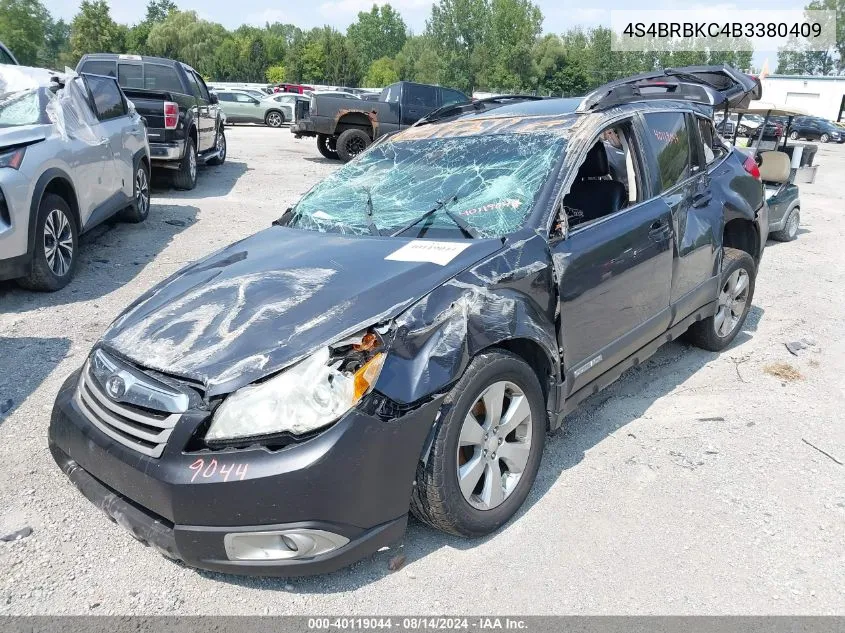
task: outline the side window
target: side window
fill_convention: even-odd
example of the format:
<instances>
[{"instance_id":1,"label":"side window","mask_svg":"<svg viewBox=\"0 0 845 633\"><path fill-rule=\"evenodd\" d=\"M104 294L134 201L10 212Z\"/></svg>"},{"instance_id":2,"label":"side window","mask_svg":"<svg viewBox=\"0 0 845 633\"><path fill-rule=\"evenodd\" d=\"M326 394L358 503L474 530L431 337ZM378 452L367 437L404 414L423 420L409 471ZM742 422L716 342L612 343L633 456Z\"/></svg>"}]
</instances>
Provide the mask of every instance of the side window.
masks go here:
<instances>
[{"instance_id":1,"label":"side window","mask_svg":"<svg viewBox=\"0 0 845 633\"><path fill-rule=\"evenodd\" d=\"M233 93L234 101L241 103L251 103L256 100L248 95L243 93Z\"/></svg>"},{"instance_id":2,"label":"side window","mask_svg":"<svg viewBox=\"0 0 845 633\"><path fill-rule=\"evenodd\" d=\"M224 102L234 102L234 94L227 92L219 92L217 94L219 101Z\"/></svg>"},{"instance_id":3,"label":"side window","mask_svg":"<svg viewBox=\"0 0 845 633\"><path fill-rule=\"evenodd\" d=\"M404 103L410 106L433 107L437 107L437 89L432 86L408 83L405 87Z\"/></svg>"},{"instance_id":4,"label":"side window","mask_svg":"<svg viewBox=\"0 0 845 633\"><path fill-rule=\"evenodd\" d=\"M563 201L568 226L575 227L593 222L643 200L641 177L640 155L631 120L625 120L607 127L598 135L580 166L575 179Z\"/></svg>"},{"instance_id":5,"label":"side window","mask_svg":"<svg viewBox=\"0 0 845 633\"><path fill-rule=\"evenodd\" d=\"M155 90L170 91L178 93L183 93L183 88L175 69L171 67L160 64L150 63L144 63L144 88L150 90Z\"/></svg>"},{"instance_id":6,"label":"side window","mask_svg":"<svg viewBox=\"0 0 845 633\"><path fill-rule=\"evenodd\" d=\"M206 101L210 101L210 96L206 85L204 81L200 76L195 73L192 73L199 89L200 93L200 98Z\"/></svg>"},{"instance_id":7,"label":"side window","mask_svg":"<svg viewBox=\"0 0 845 633\"><path fill-rule=\"evenodd\" d=\"M714 128L712 121L703 117L696 117L699 132L703 146L703 150L706 163L709 164L722 158L727 153L727 149Z\"/></svg>"},{"instance_id":8,"label":"side window","mask_svg":"<svg viewBox=\"0 0 845 633\"><path fill-rule=\"evenodd\" d=\"M4 64L15 65L16 63L12 58L10 54L6 51L4 47L0 47L0 63Z\"/></svg>"},{"instance_id":9,"label":"side window","mask_svg":"<svg viewBox=\"0 0 845 633\"><path fill-rule=\"evenodd\" d=\"M189 72L186 72L186 76L191 94L198 99L202 99L202 95L198 84L193 74Z\"/></svg>"},{"instance_id":10,"label":"side window","mask_svg":"<svg viewBox=\"0 0 845 633\"><path fill-rule=\"evenodd\" d=\"M81 73L116 77L116 65L114 61L104 60L91 60L84 63L81 69Z\"/></svg>"},{"instance_id":11,"label":"side window","mask_svg":"<svg viewBox=\"0 0 845 633\"><path fill-rule=\"evenodd\" d=\"M97 116L102 121L113 119L122 116L126 114L126 106L121 91L114 79L90 75L86 75L87 82L93 99Z\"/></svg>"},{"instance_id":12,"label":"side window","mask_svg":"<svg viewBox=\"0 0 845 633\"><path fill-rule=\"evenodd\" d=\"M691 163L689 133L684 114L672 112L652 112L643 114L645 120L648 143L658 165L661 183L661 191L666 191L690 176L691 172Z\"/></svg>"},{"instance_id":13,"label":"side window","mask_svg":"<svg viewBox=\"0 0 845 633\"><path fill-rule=\"evenodd\" d=\"M134 64L120 63L118 66L118 81L121 87L143 89L144 85L143 78L143 67L139 64Z\"/></svg>"},{"instance_id":14,"label":"side window","mask_svg":"<svg viewBox=\"0 0 845 633\"><path fill-rule=\"evenodd\" d=\"M396 84L385 87L382 91L379 100L383 102L390 103L398 103L400 98L400 84Z\"/></svg>"},{"instance_id":15,"label":"side window","mask_svg":"<svg viewBox=\"0 0 845 633\"><path fill-rule=\"evenodd\" d=\"M441 106L445 106L460 103L464 103L468 101L465 95L459 91L443 88L441 90Z\"/></svg>"}]
</instances>

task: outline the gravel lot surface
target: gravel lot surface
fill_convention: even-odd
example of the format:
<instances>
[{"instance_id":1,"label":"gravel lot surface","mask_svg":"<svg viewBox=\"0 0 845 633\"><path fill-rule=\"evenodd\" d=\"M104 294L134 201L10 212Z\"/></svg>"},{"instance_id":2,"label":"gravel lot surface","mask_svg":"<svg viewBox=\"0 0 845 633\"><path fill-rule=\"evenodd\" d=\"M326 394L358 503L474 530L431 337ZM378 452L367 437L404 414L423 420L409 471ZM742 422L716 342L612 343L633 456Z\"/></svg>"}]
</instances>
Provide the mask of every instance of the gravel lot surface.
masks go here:
<instances>
[{"instance_id":1,"label":"gravel lot surface","mask_svg":"<svg viewBox=\"0 0 845 633\"><path fill-rule=\"evenodd\" d=\"M514 521L488 539L469 540L443 535L412 520L401 549L408 562L400 571L390 572L387 564L397 551L383 552L333 575L306 579L250 579L195 571L170 561L137 542L81 496L55 466L45 445L49 414L61 381L82 363L91 346L115 316L140 293L193 260L265 227L314 183L338 166L319 157L313 139L296 140L285 130L238 126L228 131L229 155L226 165L202 170L196 190L180 193L160 184L146 224L102 226L84 238L78 278L57 294L35 294L0 282L0 537L29 526L32 534L16 542L0 543L0 614L314 614L434 613L515 614L610 613L845 614L845 465L845 407L845 194L845 146L820 146L817 183L802 186L802 228L795 243L769 243L758 279L753 311L732 348L718 355L673 342L568 418L566 428L549 437L541 469L529 501ZM769 374L791 368L801 374L795 381ZM807 346L793 355L784 344L802 340Z\"/></svg>"}]
</instances>

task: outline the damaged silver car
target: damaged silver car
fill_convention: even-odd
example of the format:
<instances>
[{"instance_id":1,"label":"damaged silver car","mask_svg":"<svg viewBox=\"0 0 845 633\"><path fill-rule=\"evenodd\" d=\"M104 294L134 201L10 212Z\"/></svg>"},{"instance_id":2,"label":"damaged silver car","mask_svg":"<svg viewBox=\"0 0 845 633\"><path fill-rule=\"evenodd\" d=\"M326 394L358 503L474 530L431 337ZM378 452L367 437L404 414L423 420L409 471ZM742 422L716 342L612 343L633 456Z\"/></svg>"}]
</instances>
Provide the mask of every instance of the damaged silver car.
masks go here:
<instances>
[{"instance_id":1,"label":"damaged silver car","mask_svg":"<svg viewBox=\"0 0 845 633\"><path fill-rule=\"evenodd\" d=\"M581 100L496 99L446 107L407 130L382 140L308 192L271 227L192 264L142 296L114 321L80 369L68 377L57 398L48 435L53 458L82 493L140 540L192 566L226 572L285 576L326 572L349 564L402 538L409 510L432 527L468 537L490 534L519 512L538 473L547 430L557 428L579 403L680 335L709 350L722 350L734 340L749 311L768 226L766 202L756 164L712 134L712 106L727 102L737 106L759 96L759 82L729 67L668 70L609 84Z\"/></svg>"},{"instance_id":2,"label":"damaged silver car","mask_svg":"<svg viewBox=\"0 0 845 633\"><path fill-rule=\"evenodd\" d=\"M69 283L77 266L80 235L115 215L128 222L142 222L150 211L150 168L146 126L113 78L94 75L77 75L71 71L61 75L46 70L15 66L1 66L0 71L0 280L15 279L23 287L45 291L56 291Z\"/></svg>"}]
</instances>

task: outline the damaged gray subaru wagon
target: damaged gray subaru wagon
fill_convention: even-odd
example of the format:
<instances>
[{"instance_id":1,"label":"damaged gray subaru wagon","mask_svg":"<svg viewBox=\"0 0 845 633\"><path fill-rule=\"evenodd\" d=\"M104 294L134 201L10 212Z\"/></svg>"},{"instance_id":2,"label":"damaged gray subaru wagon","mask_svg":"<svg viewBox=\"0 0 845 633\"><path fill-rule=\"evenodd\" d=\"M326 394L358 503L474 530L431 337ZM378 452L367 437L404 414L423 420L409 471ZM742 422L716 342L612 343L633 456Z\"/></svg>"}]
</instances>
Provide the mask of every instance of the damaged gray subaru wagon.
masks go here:
<instances>
[{"instance_id":1,"label":"damaged gray subaru wagon","mask_svg":"<svg viewBox=\"0 0 845 633\"><path fill-rule=\"evenodd\" d=\"M545 438L580 402L681 334L708 350L721 350L734 339L747 315L769 222L757 165L722 142L712 129L712 107L759 98L759 82L728 67L670 69L606 85L581 100L497 100L447 107L410 129L385 139L314 187L272 227L198 261L146 293L113 322L81 368L68 378L57 397L49 432L50 451L59 465L81 492L140 540L192 566L226 572L285 576L326 572L346 565L403 537L409 509L424 522L453 534L481 536L499 528L520 509L538 472Z\"/></svg>"}]
</instances>

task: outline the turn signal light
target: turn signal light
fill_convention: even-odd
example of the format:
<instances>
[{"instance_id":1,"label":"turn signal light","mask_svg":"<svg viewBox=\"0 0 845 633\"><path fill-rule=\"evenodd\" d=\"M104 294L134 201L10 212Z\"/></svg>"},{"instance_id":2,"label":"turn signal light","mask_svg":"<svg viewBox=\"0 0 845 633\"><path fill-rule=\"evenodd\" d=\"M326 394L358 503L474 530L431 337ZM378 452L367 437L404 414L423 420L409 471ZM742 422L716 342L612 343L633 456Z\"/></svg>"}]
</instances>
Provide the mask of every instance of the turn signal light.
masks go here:
<instances>
[{"instance_id":1,"label":"turn signal light","mask_svg":"<svg viewBox=\"0 0 845 633\"><path fill-rule=\"evenodd\" d=\"M378 353L354 373L354 392L353 401L357 402L367 393L378 377L385 359L385 354Z\"/></svg>"},{"instance_id":2,"label":"turn signal light","mask_svg":"<svg viewBox=\"0 0 845 633\"><path fill-rule=\"evenodd\" d=\"M164 125L165 129L176 129L178 122L178 116L179 112L177 103L171 102L164 102Z\"/></svg>"}]
</instances>

